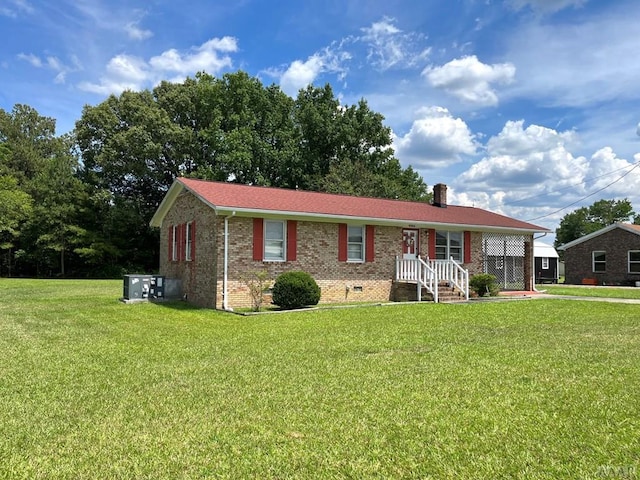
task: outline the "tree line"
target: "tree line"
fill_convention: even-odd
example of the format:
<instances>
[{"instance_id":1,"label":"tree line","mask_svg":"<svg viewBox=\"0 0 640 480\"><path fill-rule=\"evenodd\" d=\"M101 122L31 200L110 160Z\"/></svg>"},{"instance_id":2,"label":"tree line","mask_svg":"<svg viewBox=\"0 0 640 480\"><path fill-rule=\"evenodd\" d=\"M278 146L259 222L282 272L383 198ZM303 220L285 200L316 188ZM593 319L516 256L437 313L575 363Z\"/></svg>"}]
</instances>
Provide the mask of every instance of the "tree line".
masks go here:
<instances>
[{"instance_id":1,"label":"tree line","mask_svg":"<svg viewBox=\"0 0 640 480\"><path fill-rule=\"evenodd\" d=\"M431 197L423 178L411 167L403 168L391 147L391 132L382 115L371 110L364 98L353 105L342 105L328 84L323 87L309 86L292 99L275 85L267 86L242 71L217 77L202 72L180 83L163 82L151 90L126 91L95 106L85 106L72 132L56 137L55 119L42 116L28 105L15 105L10 112L0 109L0 276L79 277L117 277L127 272L152 272L158 268L159 247L158 232L147 224L175 177L181 176L258 185L429 202Z\"/></svg>"}]
</instances>

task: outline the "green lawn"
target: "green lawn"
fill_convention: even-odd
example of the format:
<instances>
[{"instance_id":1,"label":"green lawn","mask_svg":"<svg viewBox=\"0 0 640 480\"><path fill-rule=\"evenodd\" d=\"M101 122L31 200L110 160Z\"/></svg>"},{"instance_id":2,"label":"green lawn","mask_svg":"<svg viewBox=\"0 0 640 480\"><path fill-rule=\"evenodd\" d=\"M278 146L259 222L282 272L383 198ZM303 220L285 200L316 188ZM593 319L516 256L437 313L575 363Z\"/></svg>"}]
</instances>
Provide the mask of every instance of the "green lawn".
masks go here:
<instances>
[{"instance_id":1,"label":"green lawn","mask_svg":"<svg viewBox=\"0 0 640 480\"><path fill-rule=\"evenodd\" d=\"M537 285L536 288L541 291L546 291L547 294L593 297L624 298L627 299L640 299L640 288L630 287L622 287L582 286L558 284L545 284L543 285Z\"/></svg>"},{"instance_id":2,"label":"green lawn","mask_svg":"<svg viewBox=\"0 0 640 480\"><path fill-rule=\"evenodd\" d=\"M555 479L638 478L640 443L640 317L639 306L557 299L451 305L413 304L243 316L192 308L181 303L124 305L116 300L121 294L121 281L41 281L0 279L0 479L183 478L309 478L383 478Z\"/></svg>"}]
</instances>

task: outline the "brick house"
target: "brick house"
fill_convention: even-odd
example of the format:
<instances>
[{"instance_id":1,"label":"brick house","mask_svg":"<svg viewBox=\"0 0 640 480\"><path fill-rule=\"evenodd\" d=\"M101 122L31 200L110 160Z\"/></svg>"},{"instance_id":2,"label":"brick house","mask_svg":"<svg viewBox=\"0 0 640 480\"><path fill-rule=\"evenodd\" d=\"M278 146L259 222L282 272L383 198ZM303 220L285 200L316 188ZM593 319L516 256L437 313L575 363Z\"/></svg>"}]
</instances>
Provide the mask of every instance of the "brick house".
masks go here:
<instances>
[{"instance_id":1,"label":"brick house","mask_svg":"<svg viewBox=\"0 0 640 480\"><path fill-rule=\"evenodd\" d=\"M415 299L427 298L438 301L438 286L444 283L468 296L468 276L482 272L508 275L516 289L533 289L533 235L547 229L478 208L447 205L445 184L434 186L434 204L360 197L179 178L174 181L150 222L151 226L160 227L160 275L182 281L182 290L188 300L199 306L227 309L251 306L251 299L244 279L250 273L266 270L271 280L284 271L303 270L312 275L321 287L321 303ZM501 264L493 258L496 244L509 260L515 253L521 257L518 262L505 261Z\"/></svg>"},{"instance_id":2,"label":"brick house","mask_svg":"<svg viewBox=\"0 0 640 480\"><path fill-rule=\"evenodd\" d=\"M616 223L558 247L558 250L564 251L565 271L565 283L574 284L625 285L633 285L640 280L640 225Z\"/></svg>"}]
</instances>

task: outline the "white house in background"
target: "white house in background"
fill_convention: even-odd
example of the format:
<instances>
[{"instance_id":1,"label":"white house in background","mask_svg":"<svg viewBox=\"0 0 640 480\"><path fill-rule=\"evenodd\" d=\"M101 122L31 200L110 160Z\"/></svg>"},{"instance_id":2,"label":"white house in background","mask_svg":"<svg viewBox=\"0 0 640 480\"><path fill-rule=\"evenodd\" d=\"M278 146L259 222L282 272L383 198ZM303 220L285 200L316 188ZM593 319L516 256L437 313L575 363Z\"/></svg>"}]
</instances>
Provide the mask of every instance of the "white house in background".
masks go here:
<instances>
[{"instance_id":1,"label":"white house in background","mask_svg":"<svg viewBox=\"0 0 640 480\"><path fill-rule=\"evenodd\" d=\"M559 278L559 255L553 246L535 239L534 244L534 261L535 265L534 269L535 279L535 283L557 283Z\"/></svg>"}]
</instances>

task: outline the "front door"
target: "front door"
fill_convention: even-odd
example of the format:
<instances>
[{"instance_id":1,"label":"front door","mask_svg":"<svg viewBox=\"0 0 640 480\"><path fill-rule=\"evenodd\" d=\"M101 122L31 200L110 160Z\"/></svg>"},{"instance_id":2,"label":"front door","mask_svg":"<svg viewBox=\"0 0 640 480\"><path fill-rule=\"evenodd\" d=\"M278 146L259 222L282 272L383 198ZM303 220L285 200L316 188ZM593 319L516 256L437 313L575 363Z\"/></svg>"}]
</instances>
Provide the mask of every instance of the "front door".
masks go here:
<instances>
[{"instance_id":1,"label":"front door","mask_svg":"<svg viewBox=\"0 0 640 480\"><path fill-rule=\"evenodd\" d=\"M402 241L403 259L416 259L419 254L419 230L415 229L402 229Z\"/></svg>"}]
</instances>

